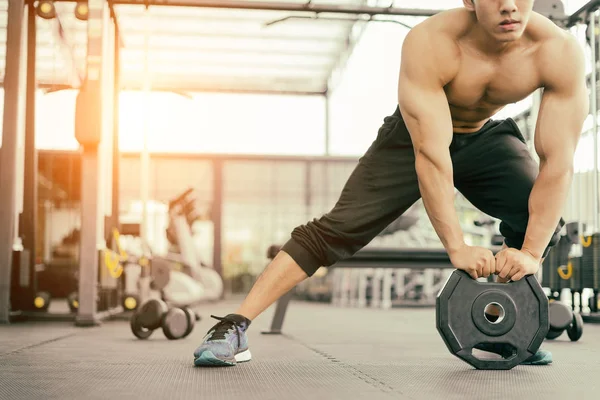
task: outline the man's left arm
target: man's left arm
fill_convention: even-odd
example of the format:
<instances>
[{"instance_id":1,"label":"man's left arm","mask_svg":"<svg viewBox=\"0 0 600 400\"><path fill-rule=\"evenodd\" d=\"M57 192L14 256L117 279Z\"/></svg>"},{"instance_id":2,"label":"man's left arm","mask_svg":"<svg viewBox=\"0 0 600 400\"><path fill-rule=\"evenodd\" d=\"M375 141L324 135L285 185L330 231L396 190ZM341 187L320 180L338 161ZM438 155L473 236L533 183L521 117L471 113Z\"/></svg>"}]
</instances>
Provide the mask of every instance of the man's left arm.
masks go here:
<instances>
[{"instance_id":1,"label":"man's left arm","mask_svg":"<svg viewBox=\"0 0 600 400\"><path fill-rule=\"evenodd\" d=\"M535 131L534 145L540 160L539 174L536 180L529 198L529 220L522 251L529 253L536 259L540 260L560 220L572 180L574 169L574 155L581 133L584 121L589 112L589 105L585 73L585 61L581 47L573 37L569 37L548 45L548 49L542 51L540 62L541 68L540 72L544 88Z\"/></svg>"}]
</instances>

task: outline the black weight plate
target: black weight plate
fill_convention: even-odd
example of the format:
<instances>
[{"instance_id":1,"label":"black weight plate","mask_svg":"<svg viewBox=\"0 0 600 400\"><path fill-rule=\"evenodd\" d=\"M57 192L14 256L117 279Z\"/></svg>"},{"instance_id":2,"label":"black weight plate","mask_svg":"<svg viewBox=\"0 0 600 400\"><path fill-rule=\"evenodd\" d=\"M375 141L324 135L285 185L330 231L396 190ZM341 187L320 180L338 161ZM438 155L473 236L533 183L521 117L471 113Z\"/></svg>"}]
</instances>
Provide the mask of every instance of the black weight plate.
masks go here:
<instances>
[{"instance_id":1,"label":"black weight plate","mask_svg":"<svg viewBox=\"0 0 600 400\"><path fill-rule=\"evenodd\" d=\"M189 328L188 316L184 310L180 308L171 308L164 316L162 323L162 327L164 335L170 340L175 340L183 338L185 334Z\"/></svg>"},{"instance_id":2,"label":"black weight plate","mask_svg":"<svg viewBox=\"0 0 600 400\"><path fill-rule=\"evenodd\" d=\"M139 318L140 316L139 312L134 312L130 319L130 326L133 334L138 338L143 340L148 338L152 335L153 331L152 329L148 329L141 325Z\"/></svg>"},{"instance_id":3,"label":"black weight plate","mask_svg":"<svg viewBox=\"0 0 600 400\"><path fill-rule=\"evenodd\" d=\"M186 314L188 322L188 328L184 334L182 338L186 337L193 331L197 317L195 312L189 308L188 307L184 307L182 308Z\"/></svg>"},{"instance_id":4,"label":"black weight plate","mask_svg":"<svg viewBox=\"0 0 600 400\"><path fill-rule=\"evenodd\" d=\"M573 313L571 309L564 303L559 301L552 301L549 305L549 323L550 329L563 330L567 328L572 322L573 318Z\"/></svg>"},{"instance_id":5,"label":"black weight plate","mask_svg":"<svg viewBox=\"0 0 600 400\"><path fill-rule=\"evenodd\" d=\"M546 335L546 339L552 340L557 338L560 336L564 333L564 329L553 329L551 327Z\"/></svg>"},{"instance_id":6,"label":"black weight plate","mask_svg":"<svg viewBox=\"0 0 600 400\"><path fill-rule=\"evenodd\" d=\"M141 326L151 330L158 329L161 325L163 317L168 310L168 308L165 302L161 300L157 299L151 299L144 303L138 312L138 320Z\"/></svg>"},{"instance_id":7,"label":"black weight plate","mask_svg":"<svg viewBox=\"0 0 600 400\"><path fill-rule=\"evenodd\" d=\"M572 325L567 328L567 333L571 341L577 341L581 338L583 331L583 325L584 325L582 316L578 313L574 313L573 316Z\"/></svg>"},{"instance_id":8,"label":"black weight plate","mask_svg":"<svg viewBox=\"0 0 600 400\"><path fill-rule=\"evenodd\" d=\"M464 271L455 270L450 276L436 299L436 320L437 329L451 353L479 369L511 369L533 355L538 350L548 331L548 300L535 276L528 276L516 282L507 283L481 282L474 280ZM479 359L472 354L472 350L480 344L510 344L515 350L515 355L507 359L493 360ZM495 329L492 322L484 320L484 307L489 303L483 299L500 304L506 313ZM481 329L484 323L488 324L487 328ZM479 297L481 299L476 306L475 303Z\"/></svg>"}]
</instances>

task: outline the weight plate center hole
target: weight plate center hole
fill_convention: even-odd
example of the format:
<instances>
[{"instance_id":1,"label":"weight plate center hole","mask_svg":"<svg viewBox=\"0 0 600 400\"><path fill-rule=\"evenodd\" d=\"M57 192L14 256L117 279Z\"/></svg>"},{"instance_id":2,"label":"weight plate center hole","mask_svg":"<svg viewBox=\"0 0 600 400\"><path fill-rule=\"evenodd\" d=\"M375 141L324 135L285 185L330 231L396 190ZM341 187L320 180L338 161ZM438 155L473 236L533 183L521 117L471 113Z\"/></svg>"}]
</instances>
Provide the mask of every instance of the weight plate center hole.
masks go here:
<instances>
[{"instance_id":1,"label":"weight plate center hole","mask_svg":"<svg viewBox=\"0 0 600 400\"><path fill-rule=\"evenodd\" d=\"M505 315L505 311L504 307L500 304L495 302L491 302L486 305L484 309L484 316L486 320L492 324L499 324L504 319Z\"/></svg>"}]
</instances>

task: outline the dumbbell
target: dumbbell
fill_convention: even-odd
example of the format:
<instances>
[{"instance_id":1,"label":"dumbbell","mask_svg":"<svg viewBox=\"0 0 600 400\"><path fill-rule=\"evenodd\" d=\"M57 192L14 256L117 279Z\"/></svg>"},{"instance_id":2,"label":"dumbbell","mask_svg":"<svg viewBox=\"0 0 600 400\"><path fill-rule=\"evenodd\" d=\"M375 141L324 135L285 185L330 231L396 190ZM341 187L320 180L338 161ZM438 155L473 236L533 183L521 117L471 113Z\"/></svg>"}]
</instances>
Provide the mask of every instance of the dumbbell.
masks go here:
<instances>
[{"instance_id":1,"label":"dumbbell","mask_svg":"<svg viewBox=\"0 0 600 400\"><path fill-rule=\"evenodd\" d=\"M43 291L36 293L35 298L34 296L33 304L36 309L40 311L47 311L50 305L51 300L51 296L50 293Z\"/></svg>"},{"instance_id":2,"label":"dumbbell","mask_svg":"<svg viewBox=\"0 0 600 400\"><path fill-rule=\"evenodd\" d=\"M549 304L549 324L550 328L546 336L547 339L552 340L558 338L566 330L571 341L577 341L581 338L583 331L583 319L579 313L574 313L565 303L558 301L551 301Z\"/></svg>"},{"instance_id":3,"label":"dumbbell","mask_svg":"<svg viewBox=\"0 0 600 400\"><path fill-rule=\"evenodd\" d=\"M175 340L187 337L193 330L197 317L196 313L186 307L181 308L177 307L169 308L164 301L156 299L150 299L137 310L133 314L130 320L130 326L133 334L140 339L148 339L156 329L162 328L164 335L170 340Z\"/></svg>"},{"instance_id":4,"label":"dumbbell","mask_svg":"<svg viewBox=\"0 0 600 400\"><path fill-rule=\"evenodd\" d=\"M67 296L67 301L69 308L72 313L76 313L78 311L79 305L78 296L78 292L72 292Z\"/></svg>"}]
</instances>

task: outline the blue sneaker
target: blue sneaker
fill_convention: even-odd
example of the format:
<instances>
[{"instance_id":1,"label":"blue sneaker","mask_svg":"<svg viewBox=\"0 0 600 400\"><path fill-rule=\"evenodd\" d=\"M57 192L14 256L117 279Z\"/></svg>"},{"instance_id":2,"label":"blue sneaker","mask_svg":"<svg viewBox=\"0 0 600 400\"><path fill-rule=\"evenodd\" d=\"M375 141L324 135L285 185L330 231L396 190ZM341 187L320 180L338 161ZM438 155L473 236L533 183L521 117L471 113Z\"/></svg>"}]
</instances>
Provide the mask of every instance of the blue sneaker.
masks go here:
<instances>
[{"instance_id":1,"label":"blue sneaker","mask_svg":"<svg viewBox=\"0 0 600 400\"><path fill-rule=\"evenodd\" d=\"M235 314L230 314L224 317L210 316L220 321L207 332L202 344L194 351L194 364L197 366L231 366L235 365L239 362L251 361L251 354L248 345L248 341L246 333L251 321L241 315Z\"/></svg>"},{"instance_id":2,"label":"blue sneaker","mask_svg":"<svg viewBox=\"0 0 600 400\"><path fill-rule=\"evenodd\" d=\"M553 361L552 353L548 351L539 349L535 354L520 364L523 365L547 365L552 363Z\"/></svg>"},{"instance_id":3,"label":"blue sneaker","mask_svg":"<svg viewBox=\"0 0 600 400\"><path fill-rule=\"evenodd\" d=\"M553 361L552 353L546 350L539 349L534 355L524 361L519 365L547 365L552 363ZM512 352L513 350L501 344L491 344L481 344L474 347L477 349L488 352L497 354L505 358L512 356Z\"/></svg>"}]
</instances>

